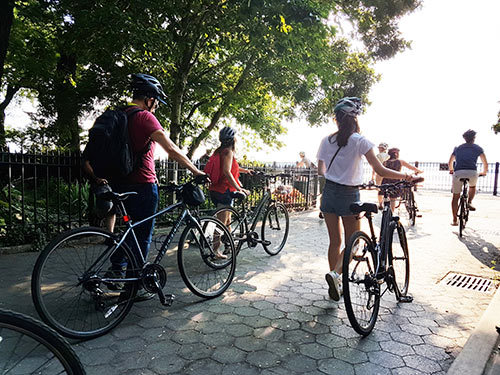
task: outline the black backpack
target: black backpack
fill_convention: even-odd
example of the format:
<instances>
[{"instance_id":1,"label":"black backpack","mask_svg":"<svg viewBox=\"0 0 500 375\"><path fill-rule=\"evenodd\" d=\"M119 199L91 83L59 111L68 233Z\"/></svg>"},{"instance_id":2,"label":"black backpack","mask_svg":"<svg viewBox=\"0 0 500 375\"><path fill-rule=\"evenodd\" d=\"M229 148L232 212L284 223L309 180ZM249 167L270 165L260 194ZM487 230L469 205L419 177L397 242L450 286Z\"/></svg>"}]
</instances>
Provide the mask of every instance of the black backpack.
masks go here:
<instances>
[{"instance_id":1,"label":"black backpack","mask_svg":"<svg viewBox=\"0 0 500 375\"><path fill-rule=\"evenodd\" d=\"M108 109L96 119L93 126L89 131L89 140L84 151L84 159L88 160L96 176L101 178L110 179L120 179L126 177L134 170L138 168L142 165L142 157L150 148L150 142L146 145L145 149L138 153L133 152L129 137L128 126L129 121L134 114L143 110L137 107L129 107L114 110Z\"/></svg>"}]
</instances>

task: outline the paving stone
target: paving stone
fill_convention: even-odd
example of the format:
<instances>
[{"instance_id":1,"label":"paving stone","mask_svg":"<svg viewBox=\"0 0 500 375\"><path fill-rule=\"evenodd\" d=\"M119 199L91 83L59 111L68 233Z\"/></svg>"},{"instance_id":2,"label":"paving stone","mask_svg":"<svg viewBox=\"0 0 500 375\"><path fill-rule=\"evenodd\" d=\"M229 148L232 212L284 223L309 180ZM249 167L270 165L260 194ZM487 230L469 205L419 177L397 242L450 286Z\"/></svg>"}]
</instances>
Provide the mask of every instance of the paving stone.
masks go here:
<instances>
[{"instance_id":1,"label":"paving stone","mask_svg":"<svg viewBox=\"0 0 500 375\"><path fill-rule=\"evenodd\" d=\"M270 341L276 341L282 338L284 334L284 332L278 329L271 327L265 327L261 328L256 328L253 332L253 333L255 337Z\"/></svg>"},{"instance_id":2,"label":"paving stone","mask_svg":"<svg viewBox=\"0 0 500 375\"><path fill-rule=\"evenodd\" d=\"M154 355L147 350L135 352L133 356L128 353L121 353L113 357L112 364L119 368L126 369L139 369L148 367L149 363L155 358Z\"/></svg>"},{"instance_id":3,"label":"paving stone","mask_svg":"<svg viewBox=\"0 0 500 375\"><path fill-rule=\"evenodd\" d=\"M285 331L292 330L294 330L300 328L300 324L296 321L288 319L278 319L273 321L272 320L271 326L274 328Z\"/></svg>"},{"instance_id":4,"label":"paving stone","mask_svg":"<svg viewBox=\"0 0 500 375\"><path fill-rule=\"evenodd\" d=\"M390 334L391 338L396 341L406 344L410 345L414 345L423 343L423 340L421 336L413 334L406 332L396 332Z\"/></svg>"},{"instance_id":5,"label":"paving stone","mask_svg":"<svg viewBox=\"0 0 500 375\"><path fill-rule=\"evenodd\" d=\"M274 342L270 341L272 342L267 342L266 349L272 353L276 354L279 358L285 357L293 353L294 353L298 352L298 348L293 344L289 342L281 341Z\"/></svg>"},{"instance_id":6,"label":"paving stone","mask_svg":"<svg viewBox=\"0 0 500 375\"><path fill-rule=\"evenodd\" d=\"M320 359L329 358L333 357L333 353L332 348L327 347L317 343L309 343L307 344L303 344L299 345L299 352L302 354L315 359Z\"/></svg>"},{"instance_id":7,"label":"paving stone","mask_svg":"<svg viewBox=\"0 0 500 375\"><path fill-rule=\"evenodd\" d=\"M368 363L363 363L354 365L355 374L358 375L391 375L391 371L387 368L377 365L373 363L367 362Z\"/></svg>"},{"instance_id":8,"label":"paving stone","mask_svg":"<svg viewBox=\"0 0 500 375\"><path fill-rule=\"evenodd\" d=\"M441 370L440 365L436 362L432 360L422 356L416 355L409 356L403 357L405 364L409 367L416 369L425 373L434 373Z\"/></svg>"},{"instance_id":9,"label":"paving stone","mask_svg":"<svg viewBox=\"0 0 500 375\"><path fill-rule=\"evenodd\" d=\"M187 344L199 342L200 338L200 333L196 331L192 330L187 330L189 331L175 332L171 335L171 340L172 340L180 344Z\"/></svg>"},{"instance_id":10,"label":"paving stone","mask_svg":"<svg viewBox=\"0 0 500 375\"><path fill-rule=\"evenodd\" d=\"M309 314L303 312L297 311L293 311L295 312L291 312L287 313L287 318L293 320L295 320L299 322L307 322L313 320L313 316Z\"/></svg>"},{"instance_id":11,"label":"paving stone","mask_svg":"<svg viewBox=\"0 0 500 375\"><path fill-rule=\"evenodd\" d=\"M325 359L319 361L318 368L321 372L332 375L336 375L340 374L345 375L353 375L355 374L353 365L345 362L341 360L332 358L333 359Z\"/></svg>"},{"instance_id":12,"label":"paving stone","mask_svg":"<svg viewBox=\"0 0 500 375\"><path fill-rule=\"evenodd\" d=\"M259 368L267 368L275 366L280 363L279 357L277 355L266 350L261 350L259 351L252 352L247 355L246 360L249 364L255 366Z\"/></svg>"},{"instance_id":13,"label":"paving stone","mask_svg":"<svg viewBox=\"0 0 500 375\"><path fill-rule=\"evenodd\" d=\"M239 349L235 347L220 347L215 350L212 355L211 358L221 363L226 364L232 364L240 362L244 360L246 355L246 352Z\"/></svg>"},{"instance_id":14,"label":"paving stone","mask_svg":"<svg viewBox=\"0 0 500 375\"><path fill-rule=\"evenodd\" d=\"M352 338L347 340L347 345L352 348L365 352L377 351L381 350L380 344L378 342L371 340L368 338Z\"/></svg>"},{"instance_id":15,"label":"paving stone","mask_svg":"<svg viewBox=\"0 0 500 375\"><path fill-rule=\"evenodd\" d=\"M246 325L242 324L236 324L232 325L229 325L225 327L224 331L229 334L235 337L239 337L251 334L254 330L252 328Z\"/></svg>"},{"instance_id":16,"label":"paving stone","mask_svg":"<svg viewBox=\"0 0 500 375\"><path fill-rule=\"evenodd\" d=\"M377 364L384 367L391 368L391 369L404 366L405 364L400 356L383 351L378 351L376 352L372 352L368 353L368 355L370 362Z\"/></svg>"},{"instance_id":17,"label":"paving stone","mask_svg":"<svg viewBox=\"0 0 500 375\"><path fill-rule=\"evenodd\" d=\"M284 358L281 362L282 366L287 369L294 373L300 373L312 371L316 370L316 361L313 359L298 353L296 353Z\"/></svg>"},{"instance_id":18,"label":"paving stone","mask_svg":"<svg viewBox=\"0 0 500 375\"><path fill-rule=\"evenodd\" d=\"M329 332L330 331L329 327L320 323L313 321L307 321L309 322L302 323L301 326L302 329L313 334L324 334Z\"/></svg>"},{"instance_id":19,"label":"paving stone","mask_svg":"<svg viewBox=\"0 0 500 375\"><path fill-rule=\"evenodd\" d=\"M342 348L337 348L333 349L334 357L343 361L353 364L367 362L368 360L367 354L357 349L346 347Z\"/></svg>"},{"instance_id":20,"label":"paving stone","mask_svg":"<svg viewBox=\"0 0 500 375\"><path fill-rule=\"evenodd\" d=\"M421 335L419 336L430 334L431 332L429 328L413 324L402 324L401 326L400 324L401 331L418 335Z\"/></svg>"},{"instance_id":21,"label":"paving stone","mask_svg":"<svg viewBox=\"0 0 500 375\"><path fill-rule=\"evenodd\" d=\"M198 360L206 358L210 356L213 351L213 347L203 343L193 343L191 344L186 344L182 345L179 351L177 352L179 356L187 360Z\"/></svg>"},{"instance_id":22,"label":"paving stone","mask_svg":"<svg viewBox=\"0 0 500 375\"><path fill-rule=\"evenodd\" d=\"M170 355L166 356L163 356L155 358L150 362L148 367L159 374L170 374L179 371L185 367L186 361L180 357L176 355Z\"/></svg>"},{"instance_id":23,"label":"paving stone","mask_svg":"<svg viewBox=\"0 0 500 375\"><path fill-rule=\"evenodd\" d=\"M385 342L381 342L380 345L382 349L383 350L387 352L401 356L416 354L415 353L412 347L412 346L405 344L393 341L387 341Z\"/></svg>"},{"instance_id":24,"label":"paving stone","mask_svg":"<svg viewBox=\"0 0 500 375\"><path fill-rule=\"evenodd\" d=\"M115 352L108 348L101 348L97 351L91 351L87 350L80 355L81 362L85 365L100 365L109 363L115 356Z\"/></svg>"},{"instance_id":25,"label":"paving stone","mask_svg":"<svg viewBox=\"0 0 500 375\"><path fill-rule=\"evenodd\" d=\"M203 335L201 337L201 341L206 344L210 346L217 347L225 346L229 345L235 341L235 337L227 334L228 333L222 332L216 332L218 333L214 333Z\"/></svg>"},{"instance_id":26,"label":"paving stone","mask_svg":"<svg viewBox=\"0 0 500 375\"><path fill-rule=\"evenodd\" d=\"M262 369L252 366L246 363L240 363L236 364L232 364L224 365L223 368L221 375L259 375L262 373ZM210 374L209 372L205 372L204 375ZM199 374L202 375L204 374Z\"/></svg>"},{"instance_id":27,"label":"paving stone","mask_svg":"<svg viewBox=\"0 0 500 375\"><path fill-rule=\"evenodd\" d=\"M283 318L285 317L285 313L281 311L279 311L275 309L266 309L260 311L260 315L266 318L268 318L272 320Z\"/></svg>"},{"instance_id":28,"label":"paving stone","mask_svg":"<svg viewBox=\"0 0 500 375\"><path fill-rule=\"evenodd\" d=\"M421 355L436 361L440 362L450 358L450 357L445 351L445 350L432 345L423 344L421 345L417 345L412 348L414 349L416 354Z\"/></svg>"},{"instance_id":29,"label":"paving stone","mask_svg":"<svg viewBox=\"0 0 500 375\"><path fill-rule=\"evenodd\" d=\"M238 348L247 352L250 352L260 350L266 347L267 341L262 339L256 338L252 336L246 336L244 337L240 337L236 339L234 345Z\"/></svg>"},{"instance_id":30,"label":"paving stone","mask_svg":"<svg viewBox=\"0 0 500 375\"><path fill-rule=\"evenodd\" d=\"M399 368L393 369L392 372L393 375L420 375L425 374L413 368L409 367L401 367Z\"/></svg>"},{"instance_id":31,"label":"paving stone","mask_svg":"<svg viewBox=\"0 0 500 375\"><path fill-rule=\"evenodd\" d=\"M307 343L314 342L315 340L315 336L307 332L305 332L301 330L293 330L291 331L286 331L284 334L284 339L288 341L292 342L296 344Z\"/></svg>"}]
</instances>

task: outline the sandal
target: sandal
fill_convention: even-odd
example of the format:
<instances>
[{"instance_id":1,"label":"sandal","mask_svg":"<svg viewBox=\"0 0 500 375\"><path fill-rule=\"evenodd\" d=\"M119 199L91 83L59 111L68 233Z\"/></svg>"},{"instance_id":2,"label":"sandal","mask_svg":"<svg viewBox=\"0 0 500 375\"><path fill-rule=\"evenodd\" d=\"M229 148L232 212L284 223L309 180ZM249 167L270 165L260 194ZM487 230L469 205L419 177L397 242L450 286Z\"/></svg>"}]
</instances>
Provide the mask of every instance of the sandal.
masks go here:
<instances>
[{"instance_id":1,"label":"sandal","mask_svg":"<svg viewBox=\"0 0 500 375\"><path fill-rule=\"evenodd\" d=\"M222 253L218 252L215 254L215 258L218 259L227 259L228 257L228 256Z\"/></svg>"}]
</instances>

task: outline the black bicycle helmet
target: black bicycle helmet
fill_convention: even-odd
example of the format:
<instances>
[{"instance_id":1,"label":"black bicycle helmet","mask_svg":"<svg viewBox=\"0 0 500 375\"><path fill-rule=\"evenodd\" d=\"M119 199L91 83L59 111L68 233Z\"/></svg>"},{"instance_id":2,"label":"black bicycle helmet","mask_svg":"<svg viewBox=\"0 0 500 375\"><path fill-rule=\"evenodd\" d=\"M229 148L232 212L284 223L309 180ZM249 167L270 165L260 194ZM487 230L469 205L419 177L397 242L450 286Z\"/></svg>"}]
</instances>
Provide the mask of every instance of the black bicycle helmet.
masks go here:
<instances>
[{"instance_id":1,"label":"black bicycle helmet","mask_svg":"<svg viewBox=\"0 0 500 375\"><path fill-rule=\"evenodd\" d=\"M160 83L156 78L150 75L138 73L136 74L132 74L132 78L131 87L134 93L138 94L143 95L149 98L154 98L160 101L161 103L166 104L164 100L166 96Z\"/></svg>"},{"instance_id":2,"label":"black bicycle helmet","mask_svg":"<svg viewBox=\"0 0 500 375\"><path fill-rule=\"evenodd\" d=\"M463 133L463 138L468 142L472 141L475 137L477 133L474 130L470 129Z\"/></svg>"},{"instance_id":3,"label":"black bicycle helmet","mask_svg":"<svg viewBox=\"0 0 500 375\"><path fill-rule=\"evenodd\" d=\"M235 130L227 126L220 130L219 136L219 140L222 142L226 140L231 140L235 138L236 132Z\"/></svg>"},{"instance_id":4,"label":"black bicycle helmet","mask_svg":"<svg viewBox=\"0 0 500 375\"><path fill-rule=\"evenodd\" d=\"M358 116L361 112L361 99L356 97L346 97L339 100L335 106L334 111L336 117L339 112L349 116L354 117Z\"/></svg>"}]
</instances>

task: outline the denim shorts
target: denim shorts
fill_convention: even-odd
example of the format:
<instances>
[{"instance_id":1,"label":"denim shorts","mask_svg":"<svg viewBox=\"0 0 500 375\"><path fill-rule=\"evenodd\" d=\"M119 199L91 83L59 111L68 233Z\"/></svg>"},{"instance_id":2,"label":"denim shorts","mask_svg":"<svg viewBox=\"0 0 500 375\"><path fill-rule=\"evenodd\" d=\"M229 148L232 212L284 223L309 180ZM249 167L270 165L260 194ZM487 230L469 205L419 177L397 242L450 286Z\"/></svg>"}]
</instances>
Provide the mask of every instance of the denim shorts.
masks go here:
<instances>
[{"instance_id":1,"label":"denim shorts","mask_svg":"<svg viewBox=\"0 0 500 375\"><path fill-rule=\"evenodd\" d=\"M233 200L233 198L231 197L230 190L228 189L223 193L211 190L209 191L211 200L215 204L217 209L218 208L224 206L232 206Z\"/></svg>"},{"instance_id":2,"label":"denim shorts","mask_svg":"<svg viewBox=\"0 0 500 375\"><path fill-rule=\"evenodd\" d=\"M322 195L320 208L321 212L335 214L338 216L348 216L355 215L350 211L350 206L352 203L360 201L360 196L359 189L356 187L338 184L327 179Z\"/></svg>"}]
</instances>

